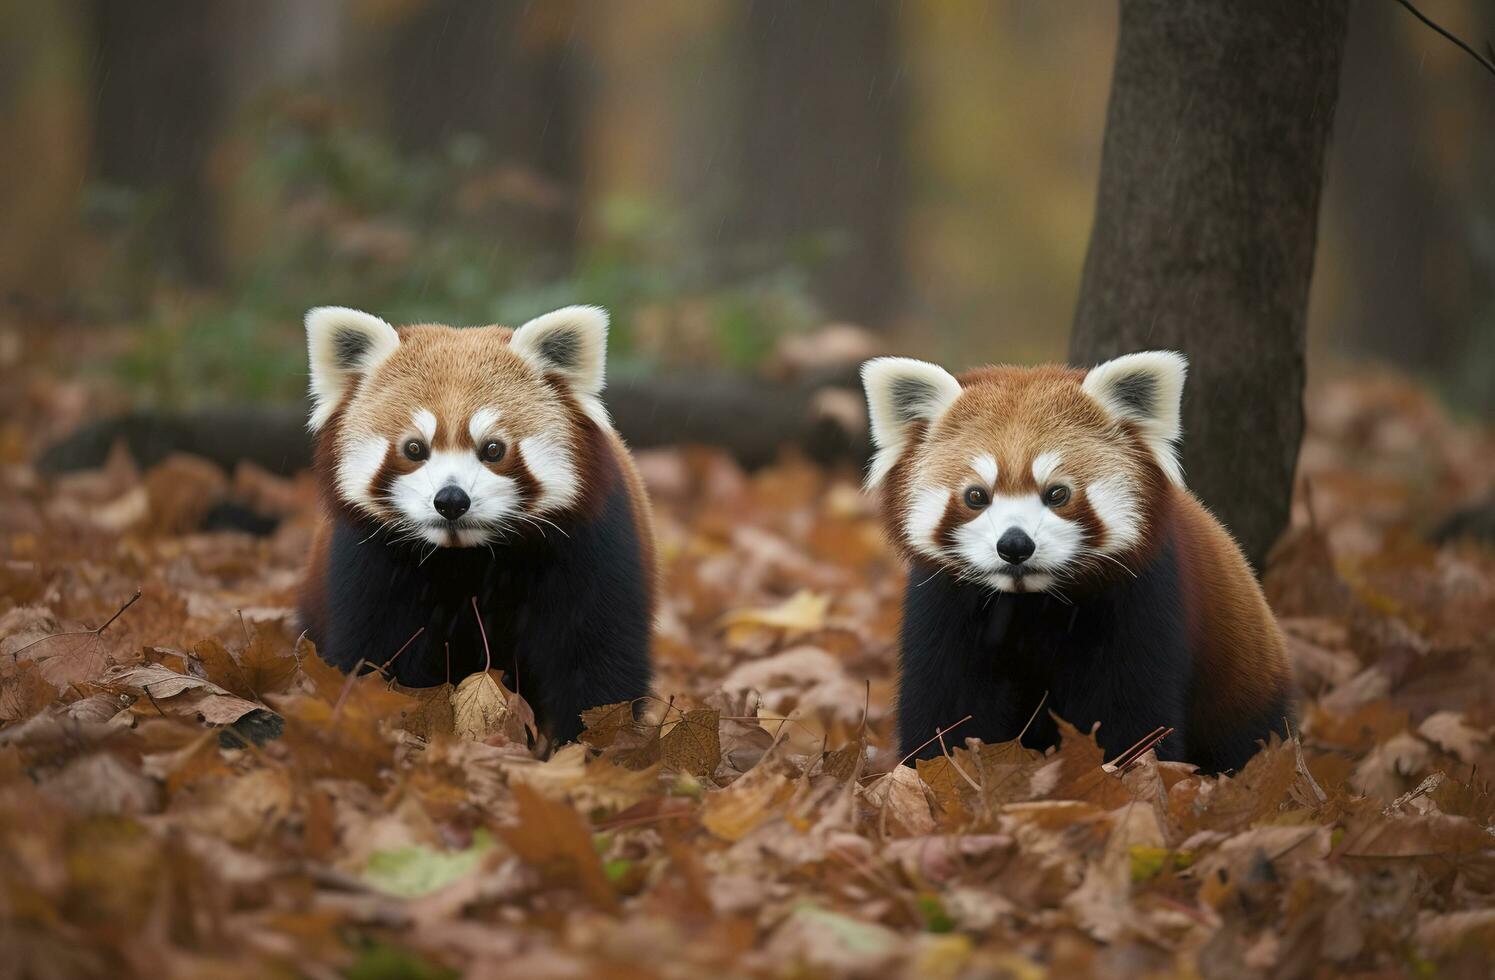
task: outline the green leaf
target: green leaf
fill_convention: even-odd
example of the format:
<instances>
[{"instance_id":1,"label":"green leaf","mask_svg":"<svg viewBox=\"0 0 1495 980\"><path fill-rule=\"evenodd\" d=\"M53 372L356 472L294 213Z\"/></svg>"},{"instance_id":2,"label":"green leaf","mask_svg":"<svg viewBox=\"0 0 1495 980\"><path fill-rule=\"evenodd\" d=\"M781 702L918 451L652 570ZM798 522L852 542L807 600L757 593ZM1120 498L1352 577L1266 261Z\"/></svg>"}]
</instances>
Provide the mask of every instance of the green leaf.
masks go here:
<instances>
[{"instance_id":1,"label":"green leaf","mask_svg":"<svg viewBox=\"0 0 1495 980\"><path fill-rule=\"evenodd\" d=\"M495 843L488 831L480 829L469 847L461 851L445 852L422 846L410 846L371 853L363 874L364 880L380 890L393 895L409 898L418 897L435 891L476 869L485 854Z\"/></svg>"},{"instance_id":2,"label":"green leaf","mask_svg":"<svg viewBox=\"0 0 1495 980\"><path fill-rule=\"evenodd\" d=\"M932 933L947 933L953 931L956 925L954 920L946 910L941 899L938 895L925 893L918 896L917 905L924 921L925 929Z\"/></svg>"},{"instance_id":3,"label":"green leaf","mask_svg":"<svg viewBox=\"0 0 1495 980\"><path fill-rule=\"evenodd\" d=\"M1131 881L1135 883L1147 881L1167 871L1181 870L1190 866L1194 859L1193 853L1188 851L1171 851L1167 849L1142 845L1135 845L1129 849Z\"/></svg>"}]
</instances>

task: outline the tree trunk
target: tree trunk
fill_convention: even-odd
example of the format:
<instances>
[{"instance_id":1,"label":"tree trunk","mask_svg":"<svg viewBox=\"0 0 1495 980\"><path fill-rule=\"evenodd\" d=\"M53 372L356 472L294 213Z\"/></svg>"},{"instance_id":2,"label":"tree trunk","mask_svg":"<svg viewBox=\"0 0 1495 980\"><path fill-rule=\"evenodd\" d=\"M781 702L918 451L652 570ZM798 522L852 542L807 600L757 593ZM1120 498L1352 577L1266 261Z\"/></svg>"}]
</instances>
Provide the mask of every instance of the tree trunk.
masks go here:
<instances>
[{"instance_id":1,"label":"tree trunk","mask_svg":"<svg viewBox=\"0 0 1495 980\"><path fill-rule=\"evenodd\" d=\"M156 0L136 3L94 0L89 7L94 34L97 100L94 118L95 167L100 178L148 192L164 192L165 223L171 238L170 255L190 279L212 280L220 272L217 233L207 171L208 158L215 146L225 88L225 66L234 37L224 28L232 22L223 0Z\"/></svg>"},{"instance_id":2,"label":"tree trunk","mask_svg":"<svg viewBox=\"0 0 1495 980\"><path fill-rule=\"evenodd\" d=\"M1347 0L1195 0L1121 0L1121 21L1094 224L1080 289L1071 344L1071 360L1086 365L1137 349L1174 348L1190 357L1190 376L1184 399L1183 461L1190 486L1233 532L1257 570L1286 524L1303 423L1307 297L1313 264L1325 152L1334 113L1347 16Z\"/></svg>"},{"instance_id":3,"label":"tree trunk","mask_svg":"<svg viewBox=\"0 0 1495 980\"><path fill-rule=\"evenodd\" d=\"M796 257L809 260L818 298L829 316L874 325L890 320L901 300L904 274L901 250L907 179L896 6L884 0L749 0L743 30L744 103L741 115L740 197L727 223L729 235L760 255L755 265L774 265Z\"/></svg>"},{"instance_id":4,"label":"tree trunk","mask_svg":"<svg viewBox=\"0 0 1495 980\"><path fill-rule=\"evenodd\" d=\"M479 135L495 161L535 189L517 215L523 241L556 255L566 272L576 239L576 188L581 176L582 140L580 110L584 86L585 53L574 43L579 11L571 0L553 0L543 5L517 0L425 0L389 33L375 70L381 77L388 128L402 148L429 153L443 152L455 136Z\"/></svg>"},{"instance_id":5,"label":"tree trunk","mask_svg":"<svg viewBox=\"0 0 1495 980\"><path fill-rule=\"evenodd\" d=\"M1495 315L1495 256L1477 243L1492 211L1495 117L1490 76L1395 3L1368 3L1352 7L1324 206L1324 229L1339 245L1342 284L1332 318L1315 317L1315 339L1327 336L1336 351L1375 358L1437 380L1443 395L1478 416L1495 414L1495 379L1488 367L1495 350L1490 324ZM1473 3L1462 31L1475 41L1495 35L1495 4ZM1443 136L1456 126L1468 133L1462 149ZM1446 55L1448 65L1423 64L1429 53Z\"/></svg>"}]
</instances>

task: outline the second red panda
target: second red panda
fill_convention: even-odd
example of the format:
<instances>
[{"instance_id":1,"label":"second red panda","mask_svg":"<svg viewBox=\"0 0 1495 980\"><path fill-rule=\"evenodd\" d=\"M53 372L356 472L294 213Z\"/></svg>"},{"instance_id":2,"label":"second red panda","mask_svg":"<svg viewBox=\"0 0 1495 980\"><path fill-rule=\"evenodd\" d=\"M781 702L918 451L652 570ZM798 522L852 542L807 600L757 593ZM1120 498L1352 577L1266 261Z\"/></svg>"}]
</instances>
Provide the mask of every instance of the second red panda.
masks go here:
<instances>
[{"instance_id":1,"label":"second red panda","mask_svg":"<svg viewBox=\"0 0 1495 980\"><path fill-rule=\"evenodd\" d=\"M1186 360L1173 352L1145 352L1116 358L1087 372L1064 367L986 367L955 377L934 364L900 358L877 358L863 367L875 453L867 483L881 495L887 532L911 565L901 636L899 723L904 754L938 755L937 731L971 716L951 737L997 742L1021 737L1030 747L1048 747L1058 737L1049 710L1085 731L1099 721L1098 738L1109 759L1164 725L1176 731L1158 747L1159 757L1190 761L1208 772L1240 768L1270 732L1285 733L1291 680L1280 632L1244 557L1231 536L1184 486L1176 452Z\"/></svg>"}]
</instances>

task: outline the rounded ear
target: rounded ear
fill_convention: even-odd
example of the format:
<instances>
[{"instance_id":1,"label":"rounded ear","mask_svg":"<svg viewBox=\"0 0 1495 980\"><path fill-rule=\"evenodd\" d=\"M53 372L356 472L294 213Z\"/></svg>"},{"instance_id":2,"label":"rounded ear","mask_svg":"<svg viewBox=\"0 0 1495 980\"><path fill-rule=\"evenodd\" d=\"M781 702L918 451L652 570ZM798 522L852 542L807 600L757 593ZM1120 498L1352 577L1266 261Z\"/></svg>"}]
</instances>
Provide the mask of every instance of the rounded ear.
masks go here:
<instances>
[{"instance_id":1,"label":"rounded ear","mask_svg":"<svg viewBox=\"0 0 1495 980\"><path fill-rule=\"evenodd\" d=\"M354 380L368 373L399 347L399 336L391 325L374 315L350 308L329 306L310 309L305 316L310 368L310 393L314 403L309 426L314 433L327 421Z\"/></svg>"},{"instance_id":2,"label":"rounded ear","mask_svg":"<svg viewBox=\"0 0 1495 980\"><path fill-rule=\"evenodd\" d=\"M1177 443L1181 436L1181 401L1187 370L1187 359L1180 353L1172 351L1144 351L1121 356L1103 363L1090 370L1083 382L1083 390L1098 402L1115 419L1135 425L1158 463L1170 480L1182 486L1183 476L1177 453Z\"/></svg>"},{"instance_id":3,"label":"rounded ear","mask_svg":"<svg viewBox=\"0 0 1495 980\"><path fill-rule=\"evenodd\" d=\"M862 366L861 375L868 403L870 432L875 451L867 482L869 488L877 486L892 468L903 451L910 424L919 420L931 422L939 418L961 393L960 383L941 367L924 361L895 357L883 357L867 361Z\"/></svg>"},{"instance_id":4,"label":"rounded ear","mask_svg":"<svg viewBox=\"0 0 1495 980\"><path fill-rule=\"evenodd\" d=\"M511 338L511 348L542 375L558 376L574 395L584 398L597 396L604 386L608 313L601 307L578 305L559 309L532 319L517 329Z\"/></svg>"}]
</instances>

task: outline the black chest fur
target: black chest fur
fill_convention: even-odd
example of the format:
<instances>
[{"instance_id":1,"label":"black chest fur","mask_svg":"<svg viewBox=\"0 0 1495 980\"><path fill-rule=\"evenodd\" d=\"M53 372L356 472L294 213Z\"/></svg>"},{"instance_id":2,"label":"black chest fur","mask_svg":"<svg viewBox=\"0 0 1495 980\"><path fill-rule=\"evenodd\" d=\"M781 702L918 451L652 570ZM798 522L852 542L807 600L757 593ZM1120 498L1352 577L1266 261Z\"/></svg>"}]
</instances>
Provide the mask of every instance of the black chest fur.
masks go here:
<instances>
[{"instance_id":1,"label":"black chest fur","mask_svg":"<svg viewBox=\"0 0 1495 980\"><path fill-rule=\"evenodd\" d=\"M521 540L489 547L432 549L428 544L390 544L369 529L340 520L334 528L327 577L326 636L312 636L326 661L348 672L363 663L379 667L394 658L387 670L402 684L419 687L457 681L491 663L534 706L541 728L560 740L573 739L580 731L579 712L589 707L639 698L648 693L650 618L647 576L630 503L620 483L597 516Z\"/></svg>"},{"instance_id":2,"label":"black chest fur","mask_svg":"<svg viewBox=\"0 0 1495 980\"><path fill-rule=\"evenodd\" d=\"M1188 735L1186 720L1193 665L1178 580L1177 561L1170 546L1139 575L1098 594L1063 599L1044 593L1001 593L959 582L945 573L914 567L905 597L899 712L903 750L906 755L940 729L972 716L946 739L948 745L973 735L988 743L1018 738L1032 748L1045 749L1057 743L1058 733L1050 711L1086 732L1099 721L1098 739L1109 759L1165 724L1177 730L1157 748L1161 758L1185 758ZM930 758L940 753L938 740L917 753Z\"/></svg>"}]
</instances>

